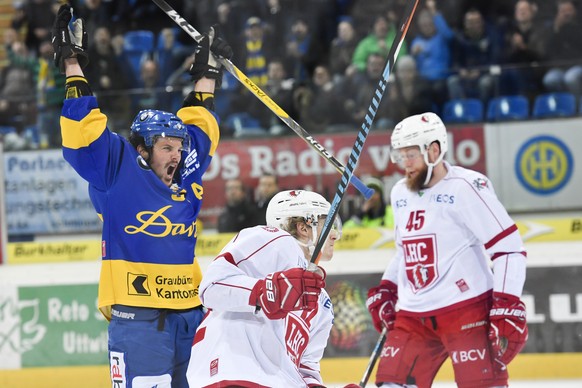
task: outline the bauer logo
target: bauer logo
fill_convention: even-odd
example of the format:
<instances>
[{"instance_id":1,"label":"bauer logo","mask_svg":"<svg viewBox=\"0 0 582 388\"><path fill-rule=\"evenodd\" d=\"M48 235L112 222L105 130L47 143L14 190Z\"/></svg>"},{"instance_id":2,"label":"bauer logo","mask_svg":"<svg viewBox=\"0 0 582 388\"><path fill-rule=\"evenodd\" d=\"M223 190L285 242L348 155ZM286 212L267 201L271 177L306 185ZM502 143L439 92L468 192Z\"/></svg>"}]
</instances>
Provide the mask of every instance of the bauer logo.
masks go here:
<instances>
[{"instance_id":1,"label":"bauer logo","mask_svg":"<svg viewBox=\"0 0 582 388\"><path fill-rule=\"evenodd\" d=\"M521 184L530 192L541 195L548 195L556 192L562 189L570 180L574 167L573 159L571 151L562 141L555 137L545 135L535 137L526 142L518 151L515 162L515 172Z\"/></svg>"}]
</instances>

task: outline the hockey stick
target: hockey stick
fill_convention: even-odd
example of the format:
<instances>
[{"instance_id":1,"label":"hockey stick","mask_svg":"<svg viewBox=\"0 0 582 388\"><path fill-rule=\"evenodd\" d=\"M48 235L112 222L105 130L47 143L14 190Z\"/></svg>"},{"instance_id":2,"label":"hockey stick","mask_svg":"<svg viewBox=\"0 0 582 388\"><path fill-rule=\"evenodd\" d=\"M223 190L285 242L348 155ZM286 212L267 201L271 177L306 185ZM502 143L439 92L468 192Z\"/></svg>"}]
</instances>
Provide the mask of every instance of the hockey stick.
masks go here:
<instances>
[{"instance_id":1,"label":"hockey stick","mask_svg":"<svg viewBox=\"0 0 582 388\"><path fill-rule=\"evenodd\" d=\"M346 189L353 177L353 173L357 165L363 147L376 114L388 82L388 78L396 60L418 4L420 0L410 0L403 16L400 28L395 37L388 55L382 76L373 95L372 101L369 107L348 160L347 165L343 172L332 203L316 246L311 258L311 262L316 264L318 263L321 250L330 232L333 225Z\"/></svg>"},{"instance_id":2,"label":"hockey stick","mask_svg":"<svg viewBox=\"0 0 582 388\"><path fill-rule=\"evenodd\" d=\"M338 172L343 173L345 167L311 135L294 120L263 91L228 59L224 58L219 58L219 62L240 82L290 128L310 146L335 167ZM197 42L202 38L201 34L183 18L164 0L151 0L161 9L180 27ZM368 199L372 196L374 190L366 186L361 180L354 176L351 183Z\"/></svg>"},{"instance_id":3,"label":"hockey stick","mask_svg":"<svg viewBox=\"0 0 582 388\"><path fill-rule=\"evenodd\" d=\"M359 384L361 388L365 388L370 376L373 369L381 353L387 334L387 329L388 328L384 327L379 337L370 357L367 367Z\"/></svg>"}]
</instances>

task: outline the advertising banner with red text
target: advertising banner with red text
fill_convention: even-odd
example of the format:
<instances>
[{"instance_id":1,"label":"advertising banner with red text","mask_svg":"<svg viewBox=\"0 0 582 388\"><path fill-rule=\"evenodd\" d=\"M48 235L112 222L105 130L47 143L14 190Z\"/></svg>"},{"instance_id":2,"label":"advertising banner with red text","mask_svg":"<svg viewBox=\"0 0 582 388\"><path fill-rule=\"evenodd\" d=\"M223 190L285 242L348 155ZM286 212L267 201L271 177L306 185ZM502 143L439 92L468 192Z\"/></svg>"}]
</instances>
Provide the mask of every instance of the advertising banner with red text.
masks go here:
<instances>
[{"instance_id":1,"label":"advertising banner with red text","mask_svg":"<svg viewBox=\"0 0 582 388\"><path fill-rule=\"evenodd\" d=\"M307 188L315 190L329 199L334 195L340 175L335 168L316 152L301 138L294 136L289 137L245 140L229 140L221 141L211 165L204 178L204 204L200 214L205 227L212 227L224 204L224 189L226 179L241 178L246 186L254 189L260 176L266 172L274 173L279 179L280 189ZM402 177L402 171L390 162L389 134L383 131L370 133L361 154L355 174L360 178L371 175L381 178L385 186L385 197L394 183ZM447 159L451 163L486 173L486 167L483 126L479 124L448 127L449 145ZM351 152L355 139L355 134L318 135L317 140L344 165ZM351 186L347 195L356 195L357 191Z\"/></svg>"},{"instance_id":2,"label":"advertising banner with red text","mask_svg":"<svg viewBox=\"0 0 582 388\"><path fill-rule=\"evenodd\" d=\"M96 233L101 231L101 222L96 215L87 192L87 184L65 161L60 150L41 150L24 152L9 152L4 155L4 173L6 184L6 194L3 198L7 217L5 223L9 236L20 235L82 233ZM336 169L298 136L245 140L221 140L208 172L204 176L204 202L200 217L204 228L214 228L217 217L224 207L225 180L241 177L247 187L254 190L259 177L266 171L277 175L281 189L309 188L319 192L330 200L333 196L340 176ZM394 182L403 177L398 168L390 163L389 133L384 132L371 132L362 151L355 175L361 178L371 174L380 177L384 184L386 198ZM449 127L449 149L447 157L452 163L484 172L486 168L483 125ZM356 138L356 133L351 134L317 135L317 141L345 165ZM350 187L345 203L349 203L351 198L361 199L356 190Z\"/></svg>"}]
</instances>

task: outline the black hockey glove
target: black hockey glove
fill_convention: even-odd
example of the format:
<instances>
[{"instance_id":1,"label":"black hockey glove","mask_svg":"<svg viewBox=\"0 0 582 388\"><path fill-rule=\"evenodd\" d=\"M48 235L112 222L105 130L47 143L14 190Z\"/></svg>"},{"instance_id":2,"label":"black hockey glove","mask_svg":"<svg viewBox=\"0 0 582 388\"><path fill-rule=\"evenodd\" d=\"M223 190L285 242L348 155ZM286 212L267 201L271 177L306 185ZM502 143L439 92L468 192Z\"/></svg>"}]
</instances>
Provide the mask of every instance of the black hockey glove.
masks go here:
<instances>
[{"instance_id":1,"label":"black hockey glove","mask_svg":"<svg viewBox=\"0 0 582 388\"><path fill-rule=\"evenodd\" d=\"M84 27L84 23L83 19L77 19L72 24L72 29L68 27L71 20L72 20L73 10L68 4L64 4L59 8L52 30L52 43L54 51L54 63L59 69L61 73L65 72L64 60L70 58L77 58L79 65L83 68L88 64L89 60L86 52L87 44L87 33Z\"/></svg>"},{"instance_id":2,"label":"black hockey glove","mask_svg":"<svg viewBox=\"0 0 582 388\"><path fill-rule=\"evenodd\" d=\"M203 35L202 39L198 42L198 46L195 55L194 63L191 66L189 72L192 76L192 80L196 82L204 77L216 80L216 88L220 87L222 80L222 65L218 62L219 58L225 58L230 59L233 54L232 49L228 43L222 39L218 37L218 24L210 28L208 33Z\"/></svg>"}]
</instances>

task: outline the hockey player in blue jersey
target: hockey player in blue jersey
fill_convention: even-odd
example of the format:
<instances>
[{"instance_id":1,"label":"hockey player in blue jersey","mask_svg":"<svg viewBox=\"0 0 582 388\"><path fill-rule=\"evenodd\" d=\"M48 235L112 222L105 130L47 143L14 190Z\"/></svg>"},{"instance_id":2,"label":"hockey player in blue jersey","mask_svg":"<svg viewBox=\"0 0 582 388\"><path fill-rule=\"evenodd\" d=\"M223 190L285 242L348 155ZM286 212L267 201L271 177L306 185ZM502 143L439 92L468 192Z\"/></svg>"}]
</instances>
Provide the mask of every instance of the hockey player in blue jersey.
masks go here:
<instances>
[{"instance_id":1,"label":"hockey player in blue jersey","mask_svg":"<svg viewBox=\"0 0 582 388\"><path fill-rule=\"evenodd\" d=\"M228 44L216 36L214 27L200 41L190 72L195 88L185 99L183 106L176 114L154 110L140 111L132 123L129 141L107 129L107 118L100 110L82 70L88 61L86 50L86 34L81 18L72 22L72 8L64 4L58 12L53 29L53 44L55 51L55 63L66 76L66 93L61 118L64 157L89 184L89 195L103 223L102 240L102 262L99 285L98 306L109 321L109 352L112 386L132 388L149 387L187 387L186 372L195 331L203 316L198 290L202 273L195 257L196 222L204 194L202 176L208 167L219 141L218 119L213 111L214 90L221 78L221 70L216 55L230 58L232 50Z\"/></svg>"}]
</instances>

